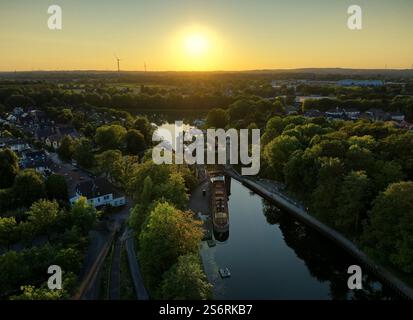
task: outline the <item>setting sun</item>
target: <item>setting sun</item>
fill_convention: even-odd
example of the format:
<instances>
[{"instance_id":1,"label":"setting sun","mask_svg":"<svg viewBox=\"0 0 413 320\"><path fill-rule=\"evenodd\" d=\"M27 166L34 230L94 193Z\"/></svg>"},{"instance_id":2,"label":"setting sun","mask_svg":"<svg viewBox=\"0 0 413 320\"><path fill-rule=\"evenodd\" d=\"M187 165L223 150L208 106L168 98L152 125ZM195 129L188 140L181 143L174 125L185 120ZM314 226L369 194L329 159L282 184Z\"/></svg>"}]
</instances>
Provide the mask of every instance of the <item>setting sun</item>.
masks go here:
<instances>
[{"instance_id":1,"label":"setting sun","mask_svg":"<svg viewBox=\"0 0 413 320\"><path fill-rule=\"evenodd\" d=\"M201 55L206 53L208 49L208 40L205 35L199 34L190 34L185 40L185 47L187 52L191 55Z\"/></svg>"},{"instance_id":2,"label":"setting sun","mask_svg":"<svg viewBox=\"0 0 413 320\"><path fill-rule=\"evenodd\" d=\"M182 70L217 70L222 63L226 46L222 40L222 36L218 34L215 30L208 26L197 24L193 24L179 29L172 34L171 35L168 48L170 63L173 65L179 66L178 68Z\"/></svg>"}]
</instances>

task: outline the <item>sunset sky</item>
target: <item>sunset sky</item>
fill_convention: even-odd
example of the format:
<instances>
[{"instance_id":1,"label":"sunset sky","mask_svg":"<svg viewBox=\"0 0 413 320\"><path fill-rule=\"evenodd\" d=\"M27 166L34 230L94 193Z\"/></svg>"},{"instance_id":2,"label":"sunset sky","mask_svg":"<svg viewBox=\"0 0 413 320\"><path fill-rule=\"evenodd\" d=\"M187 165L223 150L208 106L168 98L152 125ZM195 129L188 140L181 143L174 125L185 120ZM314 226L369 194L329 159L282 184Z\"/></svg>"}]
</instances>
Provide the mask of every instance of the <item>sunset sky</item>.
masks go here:
<instances>
[{"instance_id":1,"label":"sunset sky","mask_svg":"<svg viewBox=\"0 0 413 320\"><path fill-rule=\"evenodd\" d=\"M161 0L142 1L138 0L35 0L0 0L0 71L29 70L116 70L115 54L120 57L122 70L143 70L145 61L149 71L175 70L230 70L275 69L312 67L383 68L413 68L413 0L255 0L211 0L207 1ZM347 28L347 7L352 4L359 4L363 10L363 31L352 31ZM53 4L61 5L63 12L63 30L52 31L47 28L48 15L47 8Z\"/></svg>"}]
</instances>

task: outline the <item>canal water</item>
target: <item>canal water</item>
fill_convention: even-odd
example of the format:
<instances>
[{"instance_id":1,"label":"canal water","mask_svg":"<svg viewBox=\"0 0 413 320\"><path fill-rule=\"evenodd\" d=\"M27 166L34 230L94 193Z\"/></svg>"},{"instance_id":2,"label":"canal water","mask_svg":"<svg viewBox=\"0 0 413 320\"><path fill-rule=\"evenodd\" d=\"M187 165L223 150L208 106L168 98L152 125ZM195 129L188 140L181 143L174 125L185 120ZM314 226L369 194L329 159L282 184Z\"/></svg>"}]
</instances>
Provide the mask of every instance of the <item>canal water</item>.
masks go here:
<instances>
[{"instance_id":1,"label":"canal water","mask_svg":"<svg viewBox=\"0 0 413 320\"><path fill-rule=\"evenodd\" d=\"M214 299L358 299L398 299L397 295L388 288L384 286L371 274L363 269L363 290L349 290L347 284L348 277L347 270L350 265L355 265L359 263L342 249L321 235L295 220L287 213L283 212L236 181L232 179L229 200L230 229L228 239L222 242L216 241L216 247L209 247L206 242L202 243L201 254L205 271L209 280L213 284ZM230 278L222 279L219 273L220 268L228 268L231 274Z\"/></svg>"}]
</instances>

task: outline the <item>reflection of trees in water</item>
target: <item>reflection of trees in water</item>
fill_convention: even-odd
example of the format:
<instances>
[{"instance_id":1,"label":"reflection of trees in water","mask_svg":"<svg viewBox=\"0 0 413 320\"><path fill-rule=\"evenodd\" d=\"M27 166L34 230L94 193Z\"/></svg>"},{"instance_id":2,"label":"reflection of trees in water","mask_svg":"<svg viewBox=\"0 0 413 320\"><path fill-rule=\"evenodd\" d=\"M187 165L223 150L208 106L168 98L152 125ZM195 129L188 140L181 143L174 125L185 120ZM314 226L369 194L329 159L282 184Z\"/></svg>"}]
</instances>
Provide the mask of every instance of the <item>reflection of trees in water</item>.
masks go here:
<instances>
[{"instance_id":1,"label":"reflection of trees in water","mask_svg":"<svg viewBox=\"0 0 413 320\"><path fill-rule=\"evenodd\" d=\"M282 211L277 207L274 205L263 199L262 202L263 200L264 216L265 216L267 221L270 225L274 225L278 223L279 223L280 218L283 214L283 211Z\"/></svg>"},{"instance_id":2,"label":"reflection of trees in water","mask_svg":"<svg viewBox=\"0 0 413 320\"><path fill-rule=\"evenodd\" d=\"M219 241L220 242L224 242L228 240L229 236L229 231L225 232L219 232L214 230L214 232L213 230L215 240Z\"/></svg>"},{"instance_id":3,"label":"reflection of trees in water","mask_svg":"<svg viewBox=\"0 0 413 320\"><path fill-rule=\"evenodd\" d=\"M283 234L285 242L289 247L293 249L297 256L304 261L311 275L323 282L329 281L330 285L330 295L332 299L378 300L379 299L398 299L399 297L387 287L383 287L376 281L374 276L365 272L363 274L363 290L349 290L347 286L347 282L350 275L346 273L349 266L358 263L357 261L330 240L295 220L289 215L278 210L277 207L263 199L264 214L269 224L279 224L279 227Z\"/></svg>"}]
</instances>

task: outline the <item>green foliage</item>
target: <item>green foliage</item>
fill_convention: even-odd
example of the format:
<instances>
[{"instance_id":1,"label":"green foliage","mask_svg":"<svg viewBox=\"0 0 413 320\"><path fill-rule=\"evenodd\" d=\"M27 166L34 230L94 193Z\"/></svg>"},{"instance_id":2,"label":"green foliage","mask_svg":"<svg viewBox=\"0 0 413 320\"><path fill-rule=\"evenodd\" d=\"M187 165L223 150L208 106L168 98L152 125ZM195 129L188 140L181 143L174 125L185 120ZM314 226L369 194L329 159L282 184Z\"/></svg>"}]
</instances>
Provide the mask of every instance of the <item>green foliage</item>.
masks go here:
<instances>
[{"instance_id":1,"label":"green foliage","mask_svg":"<svg viewBox=\"0 0 413 320\"><path fill-rule=\"evenodd\" d=\"M46 283L41 286L37 288L32 285L25 285L20 288L22 292L20 295L14 295L10 297L10 300L61 300L65 299L66 300L71 298L76 285L77 277L73 272L62 272L62 289L55 289L53 290L49 289Z\"/></svg>"},{"instance_id":2,"label":"green foliage","mask_svg":"<svg viewBox=\"0 0 413 320\"><path fill-rule=\"evenodd\" d=\"M146 117L138 116L135 120L133 126L133 128L137 130L139 132L144 136L145 144L149 146L152 142L152 137L154 130L154 128Z\"/></svg>"},{"instance_id":3,"label":"green foliage","mask_svg":"<svg viewBox=\"0 0 413 320\"><path fill-rule=\"evenodd\" d=\"M288 160L285 166L283 171L285 179L285 183L290 190L301 197L305 198L313 191L316 186L319 166L318 158L314 156L311 152L307 151L297 150L291 156Z\"/></svg>"},{"instance_id":4,"label":"green foliage","mask_svg":"<svg viewBox=\"0 0 413 320\"><path fill-rule=\"evenodd\" d=\"M412 247L412 234L410 206L412 202L408 193L411 182L401 182L413 178L413 133L396 129L391 123L356 121L338 121L328 122L289 116L287 117L274 117L269 120L262 138L264 143L262 168L271 168L264 171L267 177L285 181L287 189L305 202L313 215L325 223L357 241L362 239L365 247L372 254L409 273L413 270L411 257Z\"/></svg>"},{"instance_id":5,"label":"green foliage","mask_svg":"<svg viewBox=\"0 0 413 320\"><path fill-rule=\"evenodd\" d=\"M117 125L105 125L100 127L96 129L95 139L96 143L104 150L115 149L120 149L124 144L127 132L123 126Z\"/></svg>"},{"instance_id":6,"label":"green foliage","mask_svg":"<svg viewBox=\"0 0 413 320\"><path fill-rule=\"evenodd\" d=\"M56 245L47 244L40 247L35 247L17 252L13 251L9 251L0 256L0 295L13 293L23 286L34 283L46 281L49 276L47 272L49 266L57 264L66 272L71 272L77 274L80 270L83 258L82 252L72 249L66 249Z\"/></svg>"},{"instance_id":7,"label":"green foliage","mask_svg":"<svg viewBox=\"0 0 413 320\"><path fill-rule=\"evenodd\" d=\"M344 178L343 183L338 195L338 204L337 215L334 220L334 226L339 230L346 234L355 236L359 234L361 230L361 221L366 218L366 213L370 205L372 193L372 183L364 171L352 171Z\"/></svg>"},{"instance_id":8,"label":"green foliage","mask_svg":"<svg viewBox=\"0 0 413 320\"><path fill-rule=\"evenodd\" d=\"M159 203L150 213L147 224L145 225L139 238L140 242L140 256L142 263L142 269L146 283L150 290L156 291L160 284L161 277L171 266L177 262L179 257L191 253L197 253L199 248L199 244L202 238L202 231L200 227L200 222L196 221L191 212L184 212L177 209L172 204L166 203Z\"/></svg>"},{"instance_id":9,"label":"green foliage","mask_svg":"<svg viewBox=\"0 0 413 320\"><path fill-rule=\"evenodd\" d=\"M225 128L228 124L228 114L225 110L217 108L210 111L209 111L207 116L206 123L208 127L217 128Z\"/></svg>"},{"instance_id":10,"label":"green foliage","mask_svg":"<svg viewBox=\"0 0 413 320\"><path fill-rule=\"evenodd\" d=\"M18 204L21 206L29 206L35 201L46 197L46 191L45 186L44 179L39 173L32 169L27 169L20 172L16 177L13 187L13 192Z\"/></svg>"},{"instance_id":11,"label":"green foliage","mask_svg":"<svg viewBox=\"0 0 413 320\"><path fill-rule=\"evenodd\" d=\"M18 157L14 152L9 149L2 149L0 152L0 189L4 188L8 188L12 186L15 178L19 171Z\"/></svg>"},{"instance_id":12,"label":"green foliage","mask_svg":"<svg viewBox=\"0 0 413 320\"><path fill-rule=\"evenodd\" d=\"M75 149L75 141L70 137L72 136L64 136L60 143L60 145L57 151L59 156L62 160L69 161L72 159Z\"/></svg>"},{"instance_id":13,"label":"green foliage","mask_svg":"<svg viewBox=\"0 0 413 320\"><path fill-rule=\"evenodd\" d=\"M73 158L75 159L80 166L87 168L89 168L93 166L95 161L94 157L92 144L90 140L86 138L80 138L76 143L74 150Z\"/></svg>"},{"instance_id":14,"label":"green foliage","mask_svg":"<svg viewBox=\"0 0 413 320\"><path fill-rule=\"evenodd\" d=\"M370 222L367 227L363 236L364 243L371 254L391 263L405 272L412 273L413 269L413 233L413 182L401 182L389 185L387 189L377 197L369 214Z\"/></svg>"},{"instance_id":15,"label":"green foliage","mask_svg":"<svg viewBox=\"0 0 413 320\"><path fill-rule=\"evenodd\" d=\"M192 254L186 255L178 258L178 262L169 269L164 275L160 291L160 298L168 300L203 300L212 298L212 285L208 283L208 281L202 269L199 256Z\"/></svg>"},{"instance_id":16,"label":"green foliage","mask_svg":"<svg viewBox=\"0 0 413 320\"><path fill-rule=\"evenodd\" d=\"M0 218L0 247L5 247L9 250L10 245L14 243L18 239L18 235L16 225L17 227L16 221L14 217L2 217L4 218Z\"/></svg>"},{"instance_id":17,"label":"green foliage","mask_svg":"<svg viewBox=\"0 0 413 320\"><path fill-rule=\"evenodd\" d=\"M344 167L339 158L320 158L320 166L317 185L312 195L312 199L310 204L311 212L317 217L328 224L333 226L335 217L332 208L337 208L337 195L340 189L342 179L344 170Z\"/></svg>"},{"instance_id":18,"label":"green foliage","mask_svg":"<svg viewBox=\"0 0 413 320\"><path fill-rule=\"evenodd\" d=\"M301 146L297 138L295 137L281 135L277 137L273 140L265 147L264 152L264 157L269 164L272 168L276 177L281 180L284 180L283 174L284 166L294 151L301 148Z\"/></svg>"},{"instance_id":19,"label":"green foliage","mask_svg":"<svg viewBox=\"0 0 413 320\"><path fill-rule=\"evenodd\" d=\"M92 228L96 221L97 217L97 211L92 205L87 202L86 198L81 197L72 206L70 214L74 225L84 234L85 234Z\"/></svg>"},{"instance_id":20,"label":"green foliage","mask_svg":"<svg viewBox=\"0 0 413 320\"><path fill-rule=\"evenodd\" d=\"M49 198L50 199L54 199L59 201L66 202L68 201L68 187L65 179L63 175L57 174L51 174L46 180L46 191Z\"/></svg>"},{"instance_id":21,"label":"green foliage","mask_svg":"<svg viewBox=\"0 0 413 320\"><path fill-rule=\"evenodd\" d=\"M146 146L145 139L144 135L139 131L134 129L132 129L127 132L126 137L126 144L128 152L133 155L137 155L141 153L145 150Z\"/></svg>"},{"instance_id":22,"label":"green foliage","mask_svg":"<svg viewBox=\"0 0 413 320\"><path fill-rule=\"evenodd\" d=\"M58 218L58 215L62 214L56 201L40 200L32 204L27 213L29 223L31 223L35 230L36 234L50 234L54 227Z\"/></svg>"},{"instance_id":23,"label":"green foliage","mask_svg":"<svg viewBox=\"0 0 413 320\"><path fill-rule=\"evenodd\" d=\"M96 161L100 171L104 173L107 179L108 179L112 182L116 182L120 178L123 176L122 169L123 171L123 159L121 151L117 150L107 150L96 156Z\"/></svg>"},{"instance_id":24,"label":"green foliage","mask_svg":"<svg viewBox=\"0 0 413 320\"><path fill-rule=\"evenodd\" d=\"M176 172L173 166L167 165L156 165L151 160L138 166L133 174L130 189L136 205L131 211L129 222L132 227L138 235L146 221L149 213L158 200L167 201L179 209L185 209L189 200L185 180L181 172L186 170L181 168L180 172Z\"/></svg>"}]
</instances>

